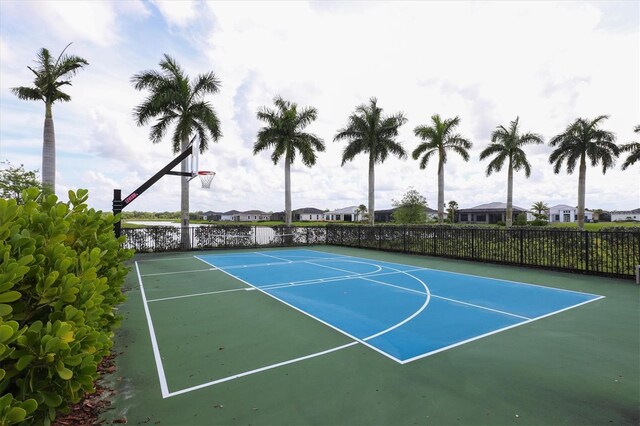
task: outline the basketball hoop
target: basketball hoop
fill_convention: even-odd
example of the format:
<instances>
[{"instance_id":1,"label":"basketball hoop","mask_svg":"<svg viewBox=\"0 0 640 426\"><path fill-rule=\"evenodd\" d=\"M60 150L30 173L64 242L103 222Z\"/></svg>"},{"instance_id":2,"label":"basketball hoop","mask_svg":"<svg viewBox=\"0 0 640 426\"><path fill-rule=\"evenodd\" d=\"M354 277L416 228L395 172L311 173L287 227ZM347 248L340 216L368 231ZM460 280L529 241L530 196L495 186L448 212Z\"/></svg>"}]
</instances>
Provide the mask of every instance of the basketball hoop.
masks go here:
<instances>
[{"instance_id":1,"label":"basketball hoop","mask_svg":"<svg viewBox=\"0 0 640 426\"><path fill-rule=\"evenodd\" d=\"M200 178L202 184L202 188L204 188L209 189L212 181L216 173L212 171L200 171L199 170L198 175Z\"/></svg>"}]
</instances>

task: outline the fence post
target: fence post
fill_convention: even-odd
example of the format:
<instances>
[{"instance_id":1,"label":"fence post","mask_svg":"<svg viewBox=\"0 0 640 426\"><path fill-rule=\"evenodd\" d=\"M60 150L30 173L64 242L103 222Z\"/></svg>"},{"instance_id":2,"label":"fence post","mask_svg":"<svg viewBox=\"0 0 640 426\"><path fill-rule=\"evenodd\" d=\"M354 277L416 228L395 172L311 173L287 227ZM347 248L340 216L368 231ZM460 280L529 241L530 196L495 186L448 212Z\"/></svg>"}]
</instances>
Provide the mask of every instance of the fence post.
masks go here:
<instances>
[{"instance_id":1,"label":"fence post","mask_svg":"<svg viewBox=\"0 0 640 426\"><path fill-rule=\"evenodd\" d=\"M589 232L585 230L586 231L583 231L585 235L585 269L587 273L589 270Z\"/></svg>"},{"instance_id":2,"label":"fence post","mask_svg":"<svg viewBox=\"0 0 640 426\"><path fill-rule=\"evenodd\" d=\"M471 258L475 260L475 228L471 228Z\"/></svg>"},{"instance_id":3,"label":"fence post","mask_svg":"<svg viewBox=\"0 0 640 426\"><path fill-rule=\"evenodd\" d=\"M521 228L519 231L520 245L520 265L522 266L524 263L524 229Z\"/></svg>"},{"instance_id":4,"label":"fence post","mask_svg":"<svg viewBox=\"0 0 640 426\"><path fill-rule=\"evenodd\" d=\"M406 225L403 229L403 252L406 253L407 251L407 246L406 237L407 229Z\"/></svg>"}]
</instances>

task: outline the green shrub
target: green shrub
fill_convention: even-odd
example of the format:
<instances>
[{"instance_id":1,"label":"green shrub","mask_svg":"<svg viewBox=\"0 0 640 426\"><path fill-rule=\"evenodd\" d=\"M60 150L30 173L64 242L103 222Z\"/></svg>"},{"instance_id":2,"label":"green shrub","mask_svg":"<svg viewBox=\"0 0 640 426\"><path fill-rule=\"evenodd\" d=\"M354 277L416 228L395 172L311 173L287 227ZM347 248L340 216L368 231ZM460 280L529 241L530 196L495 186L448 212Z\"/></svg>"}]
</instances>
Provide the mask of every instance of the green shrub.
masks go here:
<instances>
[{"instance_id":1,"label":"green shrub","mask_svg":"<svg viewBox=\"0 0 640 426\"><path fill-rule=\"evenodd\" d=\"M548 225L548 221L540 219L536 219L528 223L532 226L544 226Z\"/></svg>"},{"instance_id":2,"label":"green shrub","mask_svg":"<svg viewBox=\"0 0 640 426\"><path fill-rule=\"evenodd\" d=\"M128 270L123 263L132 256L132 252L121 248L124 238L117 240L113 233L114 216L90 209L85 204L88 197L87 190L69 191L69 203L60 203L55 195L43 196L38 189L32 188L23 192L23 205L18 205L15 200L0 199L0 356L0 426L24 421L48 424L54 419L58 410L64 411L70 403L78 402L85 393L94 391L98 362L109 353L112 343L112 330L120 321L113 308L124 300L121 288Z\"/></svg>"},{"instance_id":3,"label":"green shrub","mask_svg":"<svg viewBox=\"0 0 640 426\"><path fill-rule=\"evenodd\" d=\"M496 224L498 226L506 226L506 222L502 221L497 221Z\"/></svg>"},{"instance_id":4,"label":"green shrub","mask_svg":"<svg viewBox=\"0 0 640 426\"><path fill-rule=\"evenodd\" d=\"M513 224L517 226L526 226L527 224L527 218L526 213L521 213L517 215Z\"/></svg>"}]
</instances>

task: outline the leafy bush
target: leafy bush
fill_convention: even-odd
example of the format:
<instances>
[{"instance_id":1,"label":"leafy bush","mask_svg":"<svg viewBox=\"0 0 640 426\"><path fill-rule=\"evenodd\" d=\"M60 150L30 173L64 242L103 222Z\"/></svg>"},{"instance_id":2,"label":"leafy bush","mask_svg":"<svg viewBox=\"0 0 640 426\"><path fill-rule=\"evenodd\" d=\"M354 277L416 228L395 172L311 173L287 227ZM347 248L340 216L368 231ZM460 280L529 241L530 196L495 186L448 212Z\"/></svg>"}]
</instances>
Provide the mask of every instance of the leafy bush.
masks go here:
<instances>
[{"instance_id":1,"label":"leafy bush","mask_svg":"<svg viewBox=\"0 0 640 426\"><path fill-rule=\"evenodd\" d=\"M548 221L541 219L536 219L528 223L532 226L544 226L548 225Z\"/></svg>"},{"instance_id":2,"label":"leafy bush","mask_svg":"<svg viewBox=\"0 0 640 426\"><path fill-rule=\"evenodd\" d=\"M85 393L94 391L94 381L97 377L97 365L112 347L112 330L120 321L113 308L124 300L121 287L128 271L123 262L132 256L132 252L121 248L124 237L117 241L113 233L114 216L90 209L85 204L88 197L87 190L69 191L69 203L60 203L55 195L43 196L36 187L23 191L23 205L18 205L16 200L0 199L0 348L0 413L0 426L23 422L50 424L59 409L64 411L70 403L78 402Z\"/></svg>"},{"instance_id":3,"label":"leafy bush","mask_svg":"<svg viewBox=\"0 0 640 426\"><path fill-rule=\"evenodd\" d=\"M498 226L506 226L506 222L502 221L497 221L496 224Z\"/></svg>"},{"instance_id":4,"label":"leafy bush","mask_svg":"<svg viewBox=\"0 0 640 426\"><path fill-rule=\"evenodd\" d=\"M520 226L524 226L527 225L527 218L526 213L521 213L517 215L515 221L514 220L514 225Z\"/></svg>"}]
</instances>

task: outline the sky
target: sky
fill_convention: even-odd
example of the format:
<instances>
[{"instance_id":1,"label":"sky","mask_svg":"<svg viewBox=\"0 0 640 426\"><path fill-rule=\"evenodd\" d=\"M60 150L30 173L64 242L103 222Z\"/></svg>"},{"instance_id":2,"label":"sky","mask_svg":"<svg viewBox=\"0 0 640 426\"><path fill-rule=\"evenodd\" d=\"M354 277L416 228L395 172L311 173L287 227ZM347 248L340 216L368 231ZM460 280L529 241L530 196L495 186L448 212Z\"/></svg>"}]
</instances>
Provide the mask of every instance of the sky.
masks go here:
<instances>
[{"instance_id":1,"label":"sky","mask_svg":"<svg viewBox=\"0 0 640 426\"><path fill-rule=\"evenodd\" d=\"M298 1L276 2L130 1L0 1L0 159L30 170L41 170L44 103L16 99L9 88L33 84L30 66L43 46L56 56L72 41L67 52L85 58L90 64L73 78L73 85L67 89L71 102L53 104L56 138L56 191L64 200L69 189L88 188L91 207L109 211L115 187L126 196L174 158L169 135L158 145L149 140L150 125L137 127L132 111L147 95L133 88L130 77L142 71L155 69L165 53L173 56L190 77L213 71L221 83L221 92L207 97L221 121L222 137L200 157L200 168L217 172L210 189L202 189L198 179L191 182L190 211L284 210L284 163L273 164L267 151L253 156L252 148L262 124L255 115L262 106L272 107L274 96L317 109L319 118L304 129L322 138L327 148L310 169L298 160L292 167L293 208L334 209L367 203L368 157L362 154L341 168L341 155L346 143L332 141L355 108L375 96L386 114L404 113L409 121L401 127L398 139L410 154L419 142L412 129L429 122L434 113L446 118L460 117L459 133L473 142L468 163L451 153L445 166L445 201L456 200L461 209L495 201L506 202L507 170L486 177L487 160L481 161L478 154L489 144L492 130L519 117L522 132L538 132L547 142L576 119L610 115L602 127L615 133L620 144L639 140L632 129L640 123L640 1L574 2L531 1L469 2L364 2ZM546 144L525 147L533 170L528 180L522 171L514 174L514 204L528 209L534 202L577 205L578 172L554 174L548 158L553 148ZM404 160L392 158L376 166L376 209L390 208L411 186L424 195L432 208L437 208L437 161L432 160L424 170L410 157ZM622 159L603 175L600 167L587 167L586 208L622 211L640 207L640 163L621 171ZM129 206L129 210L176 211L180 209L179 177L165 176Z\"/></svg>"}]
</instances>

